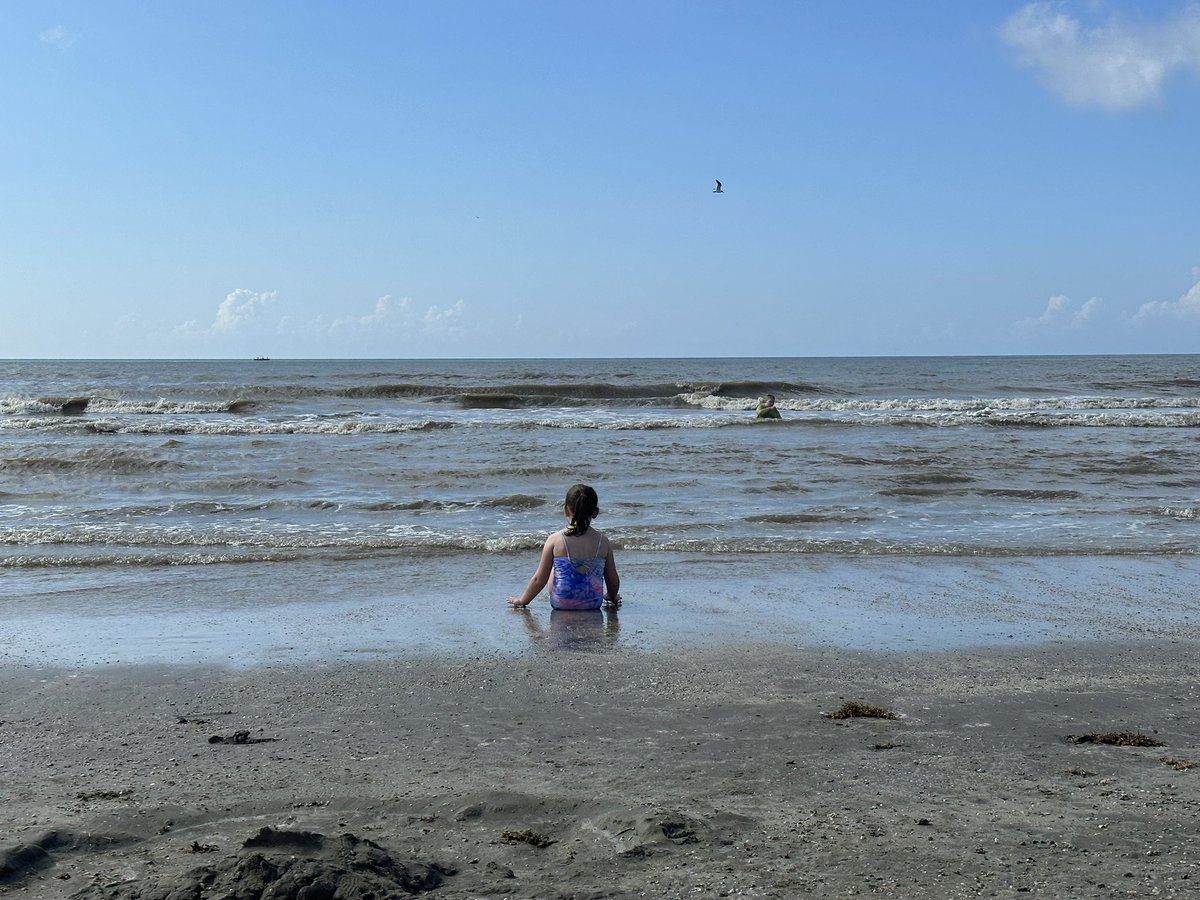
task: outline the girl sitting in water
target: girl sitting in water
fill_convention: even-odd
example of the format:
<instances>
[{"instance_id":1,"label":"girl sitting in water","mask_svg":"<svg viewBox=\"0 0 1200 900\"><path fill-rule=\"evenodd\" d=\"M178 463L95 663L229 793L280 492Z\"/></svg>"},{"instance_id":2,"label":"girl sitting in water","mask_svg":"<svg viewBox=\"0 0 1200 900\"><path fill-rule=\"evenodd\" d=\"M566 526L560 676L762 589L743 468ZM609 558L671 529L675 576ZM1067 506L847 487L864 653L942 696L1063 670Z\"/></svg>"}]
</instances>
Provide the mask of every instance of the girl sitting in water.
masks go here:
<instances>
[{"instance_id":1,"label":"girl sitting in water","mask_svg":"<svg viewBox=\"0 0 1200 900\"><path fill-rule=\"evenodd\" d=\"M599 513L597 493L589 485L577 484L567 491L563 511L569 527L553 533L545 541L537 569L520 597L509 597L508 602L515 607L526 607L550 582L550 602L554 609L593 610L605 605L616 608L620 603L619 592L620 581L611 547L606 535L591 526L591 522Z\"/></svg>"}]
</instances>

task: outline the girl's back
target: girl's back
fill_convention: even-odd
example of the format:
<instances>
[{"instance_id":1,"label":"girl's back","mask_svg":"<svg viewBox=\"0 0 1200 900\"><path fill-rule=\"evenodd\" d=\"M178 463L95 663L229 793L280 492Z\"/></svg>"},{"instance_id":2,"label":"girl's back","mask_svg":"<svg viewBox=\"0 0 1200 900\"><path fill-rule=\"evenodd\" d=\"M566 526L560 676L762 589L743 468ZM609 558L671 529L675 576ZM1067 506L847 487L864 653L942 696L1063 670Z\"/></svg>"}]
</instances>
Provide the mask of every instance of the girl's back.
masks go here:
<instances>
[{"instance_id":1,"label":"girl's back","mask_svg":"<svg viewBox=\"0 0 1200 900\"><path fill-rule=\"evenodd\" d=\"M582 534L568 536L566 528L550 537L554 542L553 576L551 580L550 601L554 609L599 609L605 602L605 567L608 554L608 542L606 536L596 528L590 527Z\"/></svg>"}]
</instances>

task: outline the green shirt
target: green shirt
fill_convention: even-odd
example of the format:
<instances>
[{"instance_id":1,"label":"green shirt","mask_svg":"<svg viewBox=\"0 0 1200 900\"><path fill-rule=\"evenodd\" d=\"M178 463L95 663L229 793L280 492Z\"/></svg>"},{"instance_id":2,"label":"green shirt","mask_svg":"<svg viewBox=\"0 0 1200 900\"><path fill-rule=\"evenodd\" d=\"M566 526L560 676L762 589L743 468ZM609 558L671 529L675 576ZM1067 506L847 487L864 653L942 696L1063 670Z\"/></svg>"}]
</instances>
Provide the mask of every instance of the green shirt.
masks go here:
<instances>
[{"instance_id":1,"label":"green shirt","mask_svg":"<svg viewBox=\"0 0 1200 900\"><path fill-rule=\"evenodd\" d=\"M764 419L780 419L781 417L777 408L772 405L768 405L765 403L759 403L756 410L756 417Z\"/></svg>"}]
</instances>

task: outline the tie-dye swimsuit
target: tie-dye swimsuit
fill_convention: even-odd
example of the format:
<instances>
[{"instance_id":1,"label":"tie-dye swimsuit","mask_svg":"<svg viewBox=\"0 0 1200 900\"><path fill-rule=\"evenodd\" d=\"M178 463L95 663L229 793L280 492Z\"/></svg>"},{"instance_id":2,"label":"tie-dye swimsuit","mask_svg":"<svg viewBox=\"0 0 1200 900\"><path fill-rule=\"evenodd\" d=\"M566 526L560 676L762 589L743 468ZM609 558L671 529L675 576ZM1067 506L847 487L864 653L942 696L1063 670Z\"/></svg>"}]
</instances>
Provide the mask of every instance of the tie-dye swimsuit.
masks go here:
<instances>
[{"instance_id":1,"label":"tie-dye swimsuit","mask_svg":"<svg viewBox=\"0 0 1200 900\"><path fill-rule=\"evenodd\" d=\"M566 556L553 558L553 579L550 594L551 606L556 609L590 610L602 608L605 594L605 582L604 577L606 558L602 556L584 559L571 559L564 529L564 545ZM597 531L596 555L600 552L603 537Z\"/></svg>"}]
</instances>

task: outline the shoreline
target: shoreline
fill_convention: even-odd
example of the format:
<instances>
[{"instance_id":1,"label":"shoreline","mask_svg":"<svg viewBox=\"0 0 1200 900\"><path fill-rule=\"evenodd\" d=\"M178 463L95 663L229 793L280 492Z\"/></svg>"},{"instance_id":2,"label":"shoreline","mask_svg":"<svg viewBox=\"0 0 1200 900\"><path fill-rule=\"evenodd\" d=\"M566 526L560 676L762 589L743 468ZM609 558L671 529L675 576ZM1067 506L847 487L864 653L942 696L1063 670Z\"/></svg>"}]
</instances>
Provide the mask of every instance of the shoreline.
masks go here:
<instances>
[{"instance_id":1,"label":"shoreline","mask_svg":"<svg viewBox=\"0 0 1200 900\"><path fill-rule=\"evenodd\" d=\"M854 893L910 897L1018 896L1081 897L1191 896L1200 872L1193 839L1200 800L1200 762L1200 692L1193 676L1199 641L1161 639L919 652L739 645L656 652L625 648L607 653L549 650L508 657L437 658L418 656L280 667L108 666L76 670L0 668L0 760L8 822L0 848L0 887L31 897L162 898L205 877L222 885L252 865L306 865L307 878L354 874L360 887L390 872L392 894L402 896L398 872L438 882L435 897L845 896ZM1069 734L1137 730L1166 744L1155 748L1071 744ZM822 716L849 700L881 705L899 718L835 720Z\"/></svg>"},{"instance_id":2,"label":"shoreline","mask_svg":"<svg viewBox=\"0 0 1200 900\"><path fill-rule=\"evenodd\" d=\"M7 629L0 637L0 668L150 664L246 667L311 664L420 655L458 659L481 655L520 656L544 644L560 643L575 649L674 652L736 644L810 648L935 651L980 647L1034 646L1048 642L1140 638L1200 638L1200 571L1189 557L856 557L809 555L790 557L711 556L634 552L620 555L625 602L615 618L553 617L543 595L524 613L509 610L503 599L523 587L536 560L532 554L427 557L105 570L49 570L30 578L0 581ZM470 597L458 597L445 586L459 583L469 567L473 578Z\"/></svg>"}]
</instances>

